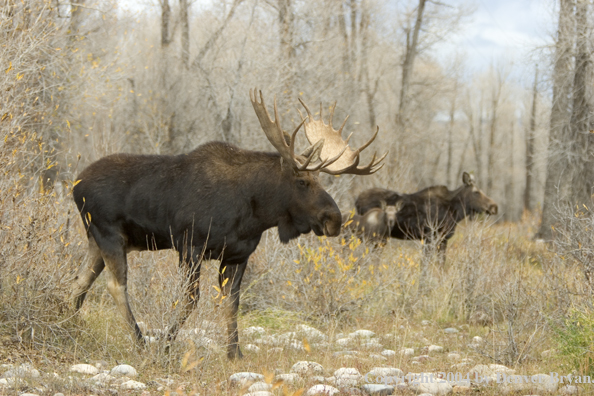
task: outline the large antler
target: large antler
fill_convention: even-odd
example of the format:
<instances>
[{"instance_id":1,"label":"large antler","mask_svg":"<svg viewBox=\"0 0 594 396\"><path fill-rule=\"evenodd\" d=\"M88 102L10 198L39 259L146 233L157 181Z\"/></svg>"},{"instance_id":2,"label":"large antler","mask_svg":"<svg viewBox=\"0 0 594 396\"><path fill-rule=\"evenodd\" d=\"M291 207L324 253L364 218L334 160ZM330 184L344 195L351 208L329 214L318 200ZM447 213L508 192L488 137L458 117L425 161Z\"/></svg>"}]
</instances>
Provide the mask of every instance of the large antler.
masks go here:
<instances>
[{"instance_id":1,"label":"large antler","mask_svg":"<svg viewBox=\"0 0 594 396\"><path fill-rule=\"evenodd\" d=\"M280 154L282 158L290 164L296 169L302 171L316 171L337 161L346 150L338 151L332 158L328 157L315 165L310 165L311 161L315 162L320 157L324 144L324 139L317 140L307 149L300 156L296 156L294 151L295 139L298 131L308 118L304 118L301 122L290 136L290 140L280 125L280 117L278 113L276 99L274 101L274 111L275 121L272 120L265 105L262 92L256 89L250 90L250 98L254 109L264 132L270 142ZM260 101L257 96L259 92Z\"/></svg>"},{"instance_id":2,"label":"large antler","mask_svg":"<svg viewBox=\"0 0 594 396\"><path fill-rule=\"evenodd\" d=\"M338 130L333 129L332 121L336 104L331 109L329 124L324 123L322 115L322 106L320 103L320 120L314 120L311 111L303 101L299 99L300 103L304 106L308 116L304 118L300 112L304 125L306 137L310 143L324 140L324 144L320 155L322 159L335 157L338 152L342 153L336 160L320 169L320 171L335 175L340 174L347 174L368 175L376 172L383 167L383 160L387 155L387 151L377 162L375 152L370 163L364 167L358 167L360 159L359 154L374 141L379 131L379 126L371 139L357 150L353 150L348 146L348 142L352 134L348 136L346 140L342 139L341 134L348 118L348 115Z\"/></svg>"}]
</instances>

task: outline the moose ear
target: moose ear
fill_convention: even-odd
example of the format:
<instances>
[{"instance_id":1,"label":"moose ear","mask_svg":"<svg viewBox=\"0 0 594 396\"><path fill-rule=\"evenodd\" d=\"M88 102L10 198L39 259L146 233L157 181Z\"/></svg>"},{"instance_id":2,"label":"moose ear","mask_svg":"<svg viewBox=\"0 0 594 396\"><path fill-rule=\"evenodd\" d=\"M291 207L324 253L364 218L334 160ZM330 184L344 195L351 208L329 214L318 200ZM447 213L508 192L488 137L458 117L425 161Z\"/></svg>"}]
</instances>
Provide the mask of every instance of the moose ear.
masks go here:
<instances>
[{"instance_id":1,"label":"moose ear","mask_svg":"<svg viewBox=\"0 0 594 396\"><path fill-rule=\"evenodd\" d=\"M381 206L381 208L384 212L385 210L387 205L385 200L381 200L380 204Z\"/></svg>"},{"instance_id":2,"label":"moose ear","mask_svg":"<svg viewBox=\"0 0 594 396\"><path fill-rule=\"evenodd\" d=\"M462 176L462 180L465 185L470 186L474 184L474 176L466 172L464 172Z\"/></svg>"}]
</instances>

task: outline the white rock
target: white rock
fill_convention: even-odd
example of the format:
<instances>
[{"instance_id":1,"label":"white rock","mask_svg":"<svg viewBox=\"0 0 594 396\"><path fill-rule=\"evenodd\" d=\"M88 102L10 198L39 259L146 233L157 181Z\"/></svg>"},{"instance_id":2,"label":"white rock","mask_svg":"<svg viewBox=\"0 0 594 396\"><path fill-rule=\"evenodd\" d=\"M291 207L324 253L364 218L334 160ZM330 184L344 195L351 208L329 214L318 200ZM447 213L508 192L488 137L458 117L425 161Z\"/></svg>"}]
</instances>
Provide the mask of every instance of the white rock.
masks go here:
<instances>
[{"instance_id":1,"label":"white rock","mask_svg":"<svg viewBox=\"0 0 594 396\"><path fill-rule=\"evenodd\" d=\"M500 372L501 373L510 374L514 374L516 370L512 369L511 369L503 365L494 364L490 364L489 367L492 370L496 373Z\"/></svg>"},{"instance_id":2,"label":"white rock","mask_svg":"<svg viewBox=\"0 0 594 396\"><path fill-rule=\"evenodd\" d=\"M250 326L242 331L243 336L248 337L261 336L265 334L265 328L261 327Z\"/></svg>"},{"instance_id":3,"label":"white rock","mask_svg":"<svg viewBox=\"0 0 594 396\"><path fill-rule=\"evenodd\" d=\"M383 345L379 343L380 342L376 339L371 339L370 341L362 343L361 346L363 348L369 350L374 350L378 351L383 350Z\"/></svg>"},{"instance_id":4,"label":"white rock","mask_svg":"<svg viewBox=\"0 0 594 396\"><path fill-rule=\"evenodd\" d=\"M11 378L0 378L0 388L9 388L14 386L16 381L14 377L9 377Z\"/></svg>"},{"instance_id":5,"label":"white rock","mask_svg":"<svg viewBox=\"0 0 594 396\"><path fill-rule=\"evenodd\" d=\"M382 357L383 356L388 357L392 357L396 355L396 352L393 350L389 350L387 349L381 352ZM414 351L413 352L414 354Z\"/></svg>"},{"instance_id":6,"label":"white rock","mask_svg":"<svg viewBox=\"0 0 594 396\"><path fill-rule=\"evenodd\" d=\"M556 391L558 387L558 383L554 381L550 375L544 374L536 374L531 377L533 385L532 389L534 389L540 392L547 392L551 393Z\"/></svg>"},{"instance_id":7,"label":"white rock","mask_svg":"<svg viewBox=\"0 0 594 396\"><path fill-rule=\"evenodd\" d=\"M378 383L386 381L378 381L379 377L396 377L401 378L404 376L404 372L398 368L386 367L375 367L370 370L365 376L365 380L374 383ZM390 383L395 383L399 381L394 381Z\"/></svg>"},{"instance_id":8,"label":"white rock","mask_svg":"<svg viewBox=\"0 0 594 396\"><path fill-rule=\"evenodd\" d=\"M292 349L298 351L305 351L304 345L303 345L302 341L296 340L292 340L287 344L287 348Z\"/></svg>"},{"instance_id":9,"label":"white rock","mask_svg":"<svg viewBox=\"0 0 594 396\"><path fill-rule=\"evenodd\" d=\"M13 378L11 377L20 378L39 378L41 373L28 363L24 363L18 367L8 371L3 374L4 378Z\"/></svg>"},{"instance_id":10,"label":"white rock","mask_svg":"<svg viewBox=\"0 0 594 396\"><path fill-rule=\"evenodd\" d=\"M280 343L275 336L264 335L260 338L253 341L257 344L264 345L279 345Z\"/></svg>"},{"instance_id":11,"label":"white rock","mask_svg":"<svg viewBox=\"0 0 594 396\"><path fill-rule=\"evenodd\" d=\"M478 336L474 336L472 342L475 344L480 345L484 343L484 341L482 337Z\"/></svg>"},{"instance_id":12,"label":"white rock","mask_svg":"<svg viewBox=\"0 0 594 396\"><path fill-rule=\"evenodd\" d=\"M265 382L260 381L253 384L248 388L248 392L268 391L272 389L272 384L269 384Z\"/></svg>"},{"instance_id":13,"label":"white rock","mask_svg":"<svg viewBox=\"0 0 594 396\"><path fill-rule=\"evenodd\" d=\"M260 352L260 348L257 346L253 344L247 344L243 346L243 349L246 351L256 353Z\"/></svg>"},{"instance_id":14,"label":"white rock","mask_svg":"<svg viewBox=\"0 0 594 396\"><path fill-rule=\"evenodd\" d=\"M408 379L409 389L417 393L429 393L437 396L446 395L452 392L453 388L446 380L442 379L436 378L434 374L430 373L419 373L421 374Z\"/></svg>"},{"instance_id":15,"label":"white rock","mask_svg":"<svg viewBox=\"0 0 594 396\"><path fill-rule=\"evenodd\" d=\"M263 381L265 377L261 374L250 372L240 372L234 374L229 377L229 384L232 386L244 386L248 383L252 382Z\"/></svg>"},{"instance_id":16,"label":"white rock","mask_svg":"<svg viewBox=\"0 0 594 396\"><path fill-rule=\"evenodd\" d=\"M290 372L298 374L303 377L315 375L323 375L324 371L323 366L318 363L309 361L300 361L295 363L290 370Z\"/></svg>"},{"instance_id":17,"label":"white rock","mask_svg":"<svg viewBox=\"0 0 594 396\"><path fill-rule=\"evenodd\" d=\"M386 357L375 353L371 353L369 356L370 359L386 361L389 360Z\"/></svg>"},{"instance_id":18,"label":"white rock","mask_svg":"<svg viewBox=\"0 0 594 396\"><path fill-rule=\"evenodd\" d=\"M299 374L295 373L288 373L286 374L280 374L275 377L276 380L281 380L288 384L294 384L301 380L301 378Z\"/></svg>"},{"instance_id":19,"label":"white rock","mask_svg":"<svg viewBox=\"0 0 594 396\"><path fill-rule=\"evenodd\" d=\"M370 338L375 337L375 333L369 330L358 330L354 332L349 334L349 337L354 338Z\"/></svg>"},{"instance_id":20,"label":"white rock","mask_svg":"<svg viewBox=\"0 0 594 396\"><path fill-rule=\"evenodd\" d=\"M353 339L351 338L340 338L335 341L336 344L343 347L347 347L353 344Z\"/></svg>"},{"instance_id":21,"label":"white rock","mask_svg":"<svg viewBox=\"0 0 594 396\"><path fill-rule=\"evenodd\" d=\"M442 353L444 350L445 349L441 346L434 345L430 345L427 350L428 350L428 352Z\"/></svg>"},{"instance_id":22,"label":"white rock","mask_svg":"<svg viewBox=\"0 0 594 396\"><path fill-rule=\"evenodd\" d=\"M255 392L251 392L244 395L245 396L274 396L274 394L270 392L266 391L257 391Z\"/></svg>"},{"instance_id":23,"label":"white rock","mask_svg":"<svg viewBox=\"0 0 594 396\"><path fill-rule=\"evenodd\" d=\"M136 390L145 389L146 385L143 383L137 381L131 380L125 382L120 385L120 389L131 390Z\"/></svg>"},{"instance_id":24,"label":"white rock","mask_svg":"<svg viewBox=\"0 0 594 396\"><path fill-rule=\"evenodd\" d=\"M100 373L88 379L91 381L102 384L106 384L115 380L115 377L112 376L106 373Z\"/></svg>"},{"instance_id":25,"label":"white rock","mask_svg":"<svg viewBox=\"0 0 594 396\"><path fill-rule=\"evenodd\" d=\"M21 393L20 396L39 396L38 394L30 393Z\"/></svg>"},{"instance_id":26,"label":"white rock","mask_svg":"<svg viewBox=\"0 0 594 396\"><path fill-rule=\"evenodd\" d=\"M423 326L427 326L431 324L432 323L428 320L422 320L421 325Z\"/></svg>"},{"instance_id":27,"label":"white rock","mask_svg":"<svg viewBox=\"0 0 594 396\"><path fill-rule=\"evenodd\" d=\"M310 342L319 342L328 340L328 336L319 330L310 326L304 325L297 325L297 332L304 337Z\"/></svg>"},{"instance_id":28,"label":"white rock","mask_svg":"<svg viewBox=\"0 0 594 396\"><path fill-rule=\"evenodd\" d=\"M393 394L395 389L394 386L378 384L366 384L361 387L361 388L365 394L371 395L373 396L377 395L381 396L386 395L391 395Z\"/></svg>"},{"instance_id":29,"label":"white rock","mask_svg":"<svg viewBox=\"0 0 594 396\"><path fill-rule=\"evenodd\" d=\"M319 375L316 375L309 377L310 382L314 383L318 383L320 384L325 382L325 378L323 376Z\"/></svg>"},{"instance_id":30,"label":"white rock","mask_svg":"<svg viewBox=\"0 0 594 396\"><path fill-rule=\"evenodd\" d=\"M132 377L132 378L137 376L137 372L135 368L129 365L123 364L121 365L115 366L115 367L111 369L110 374L114 376L123 376Z\"/></svg>"},{"instance_id":31,"label":"white rock","mask_svg":"<svg viewBox=\"0 0 594 396\"><path fill-rule=\"evenodd\" d=\"M457 361L461 359L461 355L460 355L457 353L449 353L447 356L448 360L455 361Z\"/></svg>"},{"instance_id":32,"label":"white rock","mask_svg":"<svg viewBox=\"0 0 594 396\"><path fill-rule=\"evenodd\" d=\"M448 328L444 329L444 331L446 334L455 334L459 332L459 330L455 328Z\"/></svg>"},{"instance_id":33,"label":"white rock","mask_svg":"<svg viewBox=\"0 0 594 396\"><path fill-rule=\"evenodd\" d=\"M339 393L339 390L331 386L327 385L323 385L319 384L320 385L315 385L308 389L307 393L306 391L306 396L319 396L317 395L323 396L321 395L326 396L326 395L330 396L335 395Z\"/></svg>"},{"instance_id":34,"label":"white rock","mask_svg":"<svg viewBox=\"0 0 594 396\"><path fill-rule=\"evenodd\" d=\"M279 345L287 345L292 341L298 339L297 334L294 332L288 332L277 336L277 338Z\"/></svg>"},{"instance_id":35,"label":"white rock","mask_svg":"<svg viewBox=\"0 0 594 396\"><path fill-rule=\"evenodd\" d=\"M578 394L578 390L577 386L571 385L567 385L560 388L559 389L559 394L565 396L574 395Z\"/></svg>"},{"instance_id":36,"label":"white rock","mask_svg":"<svg viewBox=\"0 0 594 396\"><path fill-rule=\"evenodd\" d=\"M403 348L400 350L400 354L404 356L413 356L414 354L414 349L412 348Z\"/></svg>"},{"instance_id":37,"label":"white rock","mask_svg":"<svg viewBox=\"0 0 594 396\"><path fill-rule=\"evenodd\" d=\"M359 371L355 368L340 368L334 372L334 376L336 380L336 384L337 384L339 388L354 386L358 384L362 377Z\"/></svg>"},{"instance_id":38,"label":"white rock","mask_svg":"<svg viewBox=\"0 0 594 396\"><path fill-rule=\"evenodd\" d=\"M94 366L87 364L75 364L70 367L70 371L73 372L82 373L80 374L96 375L99 371L99 369Z\"/></svg>"},{"instance_id":39,"label":"white rock","mask_svg":"<svg viewBox=\"0 0 594 396\"><path fill-rule=\"evenodd\" d=\"M479 364L470 369L469 374L471 378L478 376L484 379L489 379L489 381L497 381L497 374L504 375L511 375L515 373L515 370L505 367L507 366L492 364L488 366ZM485 382L482 382L481 385L486 384Z\"/></svg>"},{"instance_id":40,"label":"white rock","mask_svg":"<svg viewBox=\"0 0 594 396\"><path fill-rule=\"evenodd\" d=\"M326 377L324 381L328 384L335 385L336 385L336 378L333 376L329 377Z\"/></svg>"}]
</instances>

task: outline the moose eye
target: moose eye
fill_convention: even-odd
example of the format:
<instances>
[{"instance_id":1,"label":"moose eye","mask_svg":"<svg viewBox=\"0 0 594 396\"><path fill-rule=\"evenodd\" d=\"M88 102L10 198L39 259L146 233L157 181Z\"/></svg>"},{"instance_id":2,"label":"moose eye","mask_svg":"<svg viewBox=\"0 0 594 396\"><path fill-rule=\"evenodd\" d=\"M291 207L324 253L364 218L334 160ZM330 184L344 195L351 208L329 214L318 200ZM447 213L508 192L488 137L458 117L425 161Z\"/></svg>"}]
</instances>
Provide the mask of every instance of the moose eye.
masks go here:
<instances>
[{"instance_id":1,"label":"moose eye","mask_svg":"<svg viewBox=\"0 0 594 396\"><path fill-rule=\"evenodd\" d=\"M307 186L307 182L305 180L301 179L299 180L298 181L298 185L301 187L305 187Z\"/></svg>"}]
</instances>

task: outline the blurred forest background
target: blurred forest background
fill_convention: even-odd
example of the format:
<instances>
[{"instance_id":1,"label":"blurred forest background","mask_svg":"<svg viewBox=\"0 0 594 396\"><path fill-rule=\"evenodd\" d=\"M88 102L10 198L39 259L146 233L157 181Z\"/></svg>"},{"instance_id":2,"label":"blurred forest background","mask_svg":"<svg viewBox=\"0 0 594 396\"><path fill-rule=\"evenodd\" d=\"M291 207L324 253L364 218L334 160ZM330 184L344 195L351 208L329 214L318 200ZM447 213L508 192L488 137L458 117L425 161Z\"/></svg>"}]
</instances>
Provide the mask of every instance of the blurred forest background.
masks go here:
<instances>
[{"instance_id":1,"label":"blurred forest background","mask_svg":"<svg viewBox=\"0 0 594 396\"><path fill-rule=\"evenodd\" d=\"M374 147L379 151L390 149L386 167L373 178L327 178L326 185L344 210L351 207L357 193L373 185L408 193L435 183L457 188L463 171L473 172L483 190L499 204L504 220L519 221L524 211L540 208L544 199L556 53L556 47L533 48L534 76L526 82L514 77L511 59L493 59L490 68L471 72L466 66L466 54L459 52L441 61L434 55L438 47L460 31L473 16L472 4L450 5L434 1L326 0L318 2L287 0L246 0L218 1L198 8L192 0L157 0L134 11L125 11L117 0L79 0L75 3L59 0L22 1L6 0L1 8L3 40L1 66L3 165L16 164L20 182L26 181L29 189L47 189L73 179L86 165L104 155L116 152L173 154L186 152L209 140L224 140L249 149L272 150L260 129L248 99L248 90L255 86L262 89L270 105L276 94L286 130L297 123L298 96L314 107L321 101L326 109L338 100L335 124L350 115L346 130L354 132L354 146L366 140L379 124L381 132ZM565 95L572 92L574 63L567 61L563 84ZM573 33L565 44L575 49L575 18L572 14ZM30 140L30 144L11 155L19 139Z\"/></svg>"}]
</instances>

